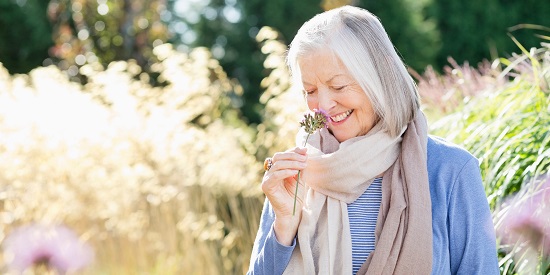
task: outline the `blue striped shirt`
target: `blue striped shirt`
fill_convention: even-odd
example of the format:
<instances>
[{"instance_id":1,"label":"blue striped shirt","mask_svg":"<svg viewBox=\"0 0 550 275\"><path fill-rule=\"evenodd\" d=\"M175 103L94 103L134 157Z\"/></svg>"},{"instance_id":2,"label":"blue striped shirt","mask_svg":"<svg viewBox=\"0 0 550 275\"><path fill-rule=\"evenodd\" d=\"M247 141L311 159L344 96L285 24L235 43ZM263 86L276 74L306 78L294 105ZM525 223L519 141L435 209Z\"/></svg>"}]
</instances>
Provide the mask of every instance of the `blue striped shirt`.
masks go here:
<instances>
[{"instance_id":1,"label":"blue striped shirt","mask_svg":"<svg viewBox=\"0 0 550 275\"><path fill-rule=\"evenodd\" d=\"M382 197L382 177L380 177L375 179L367 189L357 200L350 204L348 204L348 215L349 219L352 244L352 254L353 274L356 274L369 255L375 248L375 229Z\"/></svg>"}]
</instances>

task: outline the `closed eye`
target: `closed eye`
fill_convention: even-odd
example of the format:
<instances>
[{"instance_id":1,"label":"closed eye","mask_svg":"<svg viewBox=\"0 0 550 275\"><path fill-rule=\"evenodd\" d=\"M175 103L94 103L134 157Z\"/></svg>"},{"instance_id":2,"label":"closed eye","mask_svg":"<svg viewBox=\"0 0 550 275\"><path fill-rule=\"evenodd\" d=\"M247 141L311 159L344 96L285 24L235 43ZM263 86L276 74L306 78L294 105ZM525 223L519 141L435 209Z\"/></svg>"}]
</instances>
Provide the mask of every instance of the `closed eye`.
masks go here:
<instances>
[{"instance_id":1,"label":"closed eye","mask_svg":"<svg viewBox=\"0 0 550 275\"><path fill-rule=\"evenodd\" d=\"M314 94L313 93L317 90L314 89L312 90L304 90L304 93L308 95Z\"/></svg>"},{"instance_id":2,"label":"closed eye","mask_svg":"<svg viewBox=\"0 0 550 275\"><path fill-rule=\"evenodd\" d=\"M333 89L339 91L345 88L347 86L343 85L345 86L341 86L333 87Z\"/></svg>"}]
</instances>

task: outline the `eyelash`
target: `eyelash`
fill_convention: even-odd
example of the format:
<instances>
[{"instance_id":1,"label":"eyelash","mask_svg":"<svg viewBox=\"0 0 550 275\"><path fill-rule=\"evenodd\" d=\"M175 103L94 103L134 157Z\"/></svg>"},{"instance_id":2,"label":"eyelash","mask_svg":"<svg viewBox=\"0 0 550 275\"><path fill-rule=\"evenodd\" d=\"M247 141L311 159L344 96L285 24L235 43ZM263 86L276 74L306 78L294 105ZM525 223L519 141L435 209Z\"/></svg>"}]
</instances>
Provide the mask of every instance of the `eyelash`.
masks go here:
<instances>
[{"instance_id":1,"label":"eyelash","mask_svg":"<svg viewBox=\"0 0 550 275\"><path fill-rule=\"evenodd\" d=\"M338 87L333 87L333 89L339 91L345 88L347 86L342 86Z\"/></svg>"},{"instance_id":2,"label":"eyelash","mask_svg":"<svg viewBox=\"0 0 550 275\"><path fill-rule=\"evenodd\" d=\"M340 91L347 87L345 84L344 86L334 87L331 88L336 91ZM306 95L310 95L314 93L316 90L316 89L314 90L304 90L304 92Z\"/></svg>"}]
</instances>

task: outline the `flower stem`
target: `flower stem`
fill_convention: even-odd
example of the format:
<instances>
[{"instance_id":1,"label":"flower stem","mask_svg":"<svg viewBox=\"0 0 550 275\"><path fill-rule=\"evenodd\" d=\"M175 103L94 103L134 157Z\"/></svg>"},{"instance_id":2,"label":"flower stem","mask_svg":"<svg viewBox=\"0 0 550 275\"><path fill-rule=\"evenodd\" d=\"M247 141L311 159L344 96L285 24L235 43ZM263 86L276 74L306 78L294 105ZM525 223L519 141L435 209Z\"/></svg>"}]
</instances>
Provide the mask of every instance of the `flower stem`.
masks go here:
<instances>
[{"instance_id":1,"label":"flower stem","mask_svg":"<svg viewBox=\"0 0 550 275\"><path fill-rule=\"evenodd\" d=\"M298 189L300 176L301 172L301 169L298 173L297 177L295 193L294 197L293 212L293 217L295 214L296 207L297 195ZM310 135L308 132L308 136L307 134L304 144L303 145L304 148L306 146L308 139Z\"/></svg>"}]
</instances>

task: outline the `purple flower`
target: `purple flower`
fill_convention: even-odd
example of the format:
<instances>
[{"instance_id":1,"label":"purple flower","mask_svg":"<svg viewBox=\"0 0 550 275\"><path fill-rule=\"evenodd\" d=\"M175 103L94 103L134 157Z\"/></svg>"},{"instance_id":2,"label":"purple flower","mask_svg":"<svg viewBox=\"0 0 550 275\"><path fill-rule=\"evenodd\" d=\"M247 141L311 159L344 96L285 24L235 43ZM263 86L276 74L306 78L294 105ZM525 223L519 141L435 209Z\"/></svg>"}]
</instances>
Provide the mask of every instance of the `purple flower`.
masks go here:
<instances>
[{"instance_id":1,"label":"purple flower","mask_svg":"<svg viewBox=\"0 0 550 275\"><path fill-rule=\"evenodd\" d=\"M44 265L49 268L55 269L60 273L64 273L81 269L90 263L94 256L91 247L81 242L76 234L68 228L63 226L49 226L37 224L18 227L6 237L4 244L4 252L6 263L10 268L22 272L34 266Z\"/></svg>"},{"instance_id":2,"label":"purple flower","mask_svg":"<svg viewBox=\"0 0 550 275\"><path fill-rule=\"evenodd\" d=\"M317 130L324 128L328 128L329 122L330 124L330 117L326 111L319 109L313 109L314 113L312 114L307 113L309 114L304 115L304 119L300 122L300 124L305 130L308 133L308 137L312 134ZM307 139L306 137L306 141L307 143Z\"/></svg>"},{"instance_id":3,"label":"purple flower","mask_svg":"<svg viewBox=\"0 0 550 275\"><path fill-rule=\"evenodd\" d=\"M501 243L506 245L515 246L521 250L529 249L542 252L545 257L550 257L550 173L546 178L544 182L538 182L538 186L532 190L527 190L517 195L511 199L501 213L502 215L497 224L497 234L501 239Z\"/></svg>"},{"instance_id":4,"label":"purple flower","mask_svg":"<svg viewBox=\"0 0 550 275\"><path fill-rule=\"evenodd\" d=\"M325 110L321 109L314 109L313 112L314 110L316 120L321 121L323 127L328 128L329 125L331 120L330 116Z\"/></svg>"}]
</instances>

